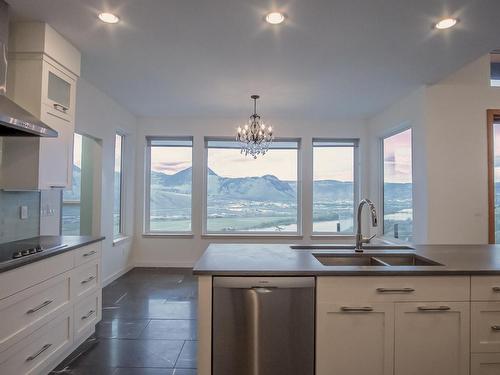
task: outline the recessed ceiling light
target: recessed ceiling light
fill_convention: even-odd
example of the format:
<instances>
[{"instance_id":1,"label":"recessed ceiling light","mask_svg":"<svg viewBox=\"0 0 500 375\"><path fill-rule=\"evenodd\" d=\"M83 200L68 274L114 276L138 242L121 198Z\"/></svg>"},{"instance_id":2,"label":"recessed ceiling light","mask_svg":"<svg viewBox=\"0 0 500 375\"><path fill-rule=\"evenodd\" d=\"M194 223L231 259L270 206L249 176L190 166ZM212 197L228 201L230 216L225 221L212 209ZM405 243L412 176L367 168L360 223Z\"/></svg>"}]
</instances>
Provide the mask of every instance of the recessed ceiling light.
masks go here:
<instances>
[{"instance_id":1,"label":"recessed ceiling light","mask_svg":"<svg viewBox=\"0 0 500 375\"><path fill-rule=\"evenodd\" d=\"M268 24L276 25L281 24L285 19L286 18L284 14L279 12L272 12L268 14L267 14L265 18L266 22L270 23Z\"/></svg>"},{"instance_id":2,"label":"recessed ceiling light","mask_svg":"<svg viewBox=\"0 0 500 375\"><path fill-rule=\"evenodd\" d=\"M120 20L121 19L117 16L111 13L103 12L102 14L101 12L98 16L101 21L105 23L114 24L118 23Z\"/></svg>"},{"instance_id":3,"label":"recessed ceiling light","mask_svg":"<svg viewBox=\"0 0 500 375\"><path fill-rule=\"evenodd\" d=\"M441 20L435 24L435 28L438 29L442 30L443 29L447 29L452 27L456 25L458 21L458 19L454 18L446 18Z\"/></svg>"}]
</instances>

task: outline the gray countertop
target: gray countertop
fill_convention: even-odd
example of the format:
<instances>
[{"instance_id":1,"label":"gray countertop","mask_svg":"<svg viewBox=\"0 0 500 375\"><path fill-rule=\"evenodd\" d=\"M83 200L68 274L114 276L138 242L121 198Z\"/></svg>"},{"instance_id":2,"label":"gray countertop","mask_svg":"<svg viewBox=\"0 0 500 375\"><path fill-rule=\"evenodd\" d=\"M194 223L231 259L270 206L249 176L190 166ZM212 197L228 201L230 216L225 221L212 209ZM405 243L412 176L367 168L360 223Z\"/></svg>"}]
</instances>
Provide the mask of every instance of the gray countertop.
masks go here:
<instances>
[{"instance_id":1,"label":"gray countertop","mask_svg":"<svg viewBox=\"0 0 500 375\"><path fill-rule=\"evenodd\" d=\"M104 240L106 238L102 236L41 236L3 244L0 244L0 257L7 260L0 262L0 273L10 270L54 256L97 242ZM45 250L41 252L16 259L11 259L11 254L15 251L24 250L28 248L36 246L36 244L48 249L56 247L54 250ZM61 248L57 247L65 246Z\"/></svg>"},{"instance_id":2,"label":"gray countertop","mask_svg":"<svg viewBox=\"0 0 500 375\"><path fill-rule=\"evenodd\" d=\"M198 261L194 268L194 274L201 275L231 275L235 276L258 275L343 275L347 276L364 275L449 275L500 274L500 245L416 245L414 250L367 250L364 252L377 254L390 253L413 252L443 265L439 266L324 266L314 257L312 253L333 252L339 252L339 250L333 251L322 250L318 251L292 249L289 244L211 244ZM344 250L340 252L354 252L351 250Z\"/></svg>"}]
</instances>

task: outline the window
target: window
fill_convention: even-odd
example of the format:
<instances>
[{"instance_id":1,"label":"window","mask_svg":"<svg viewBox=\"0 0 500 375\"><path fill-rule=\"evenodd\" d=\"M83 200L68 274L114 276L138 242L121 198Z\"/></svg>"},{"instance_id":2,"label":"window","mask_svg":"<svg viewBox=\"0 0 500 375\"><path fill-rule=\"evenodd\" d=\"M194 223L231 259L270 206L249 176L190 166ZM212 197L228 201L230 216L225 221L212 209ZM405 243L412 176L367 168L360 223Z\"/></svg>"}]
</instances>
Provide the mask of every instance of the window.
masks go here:
<instances>
[{"instance_id":1,"label":"window","mask_svg":"<svg viewBox=\"0 0 500 375\"><path fill-rule=\"evenodd\" d=\"M114 199L113 222L113 231L114 237L118 237L124 234L123 207L123 160L124 144L125 136L121 134L115 134L115 152L114 175Z\"/></svg>"},{"instance_id":2,"label":"window","mask_svg":"<svg viewBox=\"0 0 500 375\"><path fill-rule=\"evenodd\" d=\"M488 162L489 198L489 243L500 243L500 110L488 110Z\"/></svg>"},{"instance_id":3,"label":"window","mask_svg":"<svg viewBox=\"0 0 500 375\"><path fill-rule=\"evenodd\" d=\"M72 185L71 189L64 190L62 194L62 202L61 231L63 235L92 235L100 232L99 225L99 206L95 203L100 201L101 149L101 143L92 137L75 133L74 138L72 177Z\"/></svg>"},{"instance_id":4,"label":"window","mask_svg":"<svg viewBox=\"0 0 500 375\"><path fill-rule=\"evenodd\" d=\"M494 50L490 55L491 60L490 61L490 82L491 86L498 87L500 87L500 50Z\"/></svg>"},{"instance_id":5,"label":"window","mask_svg":"<svg viewBox=\"0 0 500 375\"><path fill-rule=\"evenodd\" d=\"M148 137L146 152L146 178L147 184L146 197L145 233L190 233L192 229L192 142L192 137L176 138L168 137L158 138Z\"/></svg>"},{"instance_id":6,"label":"window","mask_svg":"<svg viewBox=\"0 0 500 375\"><path fill-rule=\"evenodd\" d=\"M300 144L299 140L275 140L266 154L255 159L240 154L240 145L235 141L223 139L206 139L206 196L205 233L228 234L268 234L273 233L296 234L300 233L300 226L298 162Z\"/></svg>"},{"instance_id":7,"label":"window","mask_svg":"<svg viewBox=\"0 0 500 375\"><path fill-rule=\"evenodd\" d=\"M406 241L412 241L413 204L412 193L412 130L408 129L394 134L383 139L383 227L384 235Z\"/></svg>"},{"instance_id":8,"label":"window","mask_svg":"<svg viewBox=\"0 0 500 375\"><path fill-rule=\"evenodd\" d=\"M352 234L354 230L354 207L358 197L357 174L356 168L358 156L357 157L358 140L331 140L313 139L313 233L325 233Z\"/></svg>"},{"instance_id":9,"label":"window","mask_svg":"<svg viewBox=\"0 0 500 375\"><path fill-rule=\"evenodd\" d=\"M81 212L81 180L82 158L82 135L75 133L74 136L73 162L72 173L72 189L63 191L62 216L62 235L81 235L80 210Z\"/></svg>"}]
</instances>

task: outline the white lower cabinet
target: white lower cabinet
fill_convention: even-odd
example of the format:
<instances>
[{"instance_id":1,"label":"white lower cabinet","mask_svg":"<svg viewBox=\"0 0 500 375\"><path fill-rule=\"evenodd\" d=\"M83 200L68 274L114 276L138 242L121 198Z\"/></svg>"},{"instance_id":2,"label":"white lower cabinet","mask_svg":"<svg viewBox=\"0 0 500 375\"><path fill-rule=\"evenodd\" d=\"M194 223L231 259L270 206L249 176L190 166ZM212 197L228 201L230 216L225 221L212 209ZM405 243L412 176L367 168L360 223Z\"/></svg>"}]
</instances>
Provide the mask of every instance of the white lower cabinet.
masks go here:
<instances>
[{"instance_id":1,"label":"white lower cabinet","mask_svg":"<svg viewBox=\"0 0 500 375\"><path fill-rule=\"evenodd\" d=\"M6 351L0 354L0 374L5 375L23 375L42 374L48 372L46 366L52 361L69 349L73 342L72 315L72 310L68 310L66 313L59 316L40 329L13 346Z\"/></svg>"},{"instance_id":2,"label":"white lower cabinet","mask_svg":"<svg viewBox=\"0 0 500 375\"><path fill-rule=\"evenodd\" d=\"M465 375L469 373L469 329L470 325L469 302L446 302L434 303L396 303L395 310L395 358L394 375Z\"/></svg>"},{"instance_id":3,"label":"white lower cabinet","mask_svg":"<svg viewBox=\"0 0 500 375\"><path fill-rule=\"evenodd\" d=\"M0 359L0 375L46 375L95 331L95 326L101 318L101 290L100 273L101 243L94 243L65 253L0 274Z\"/></svg>"},{"instance_id":4,"label":"white lower cabinet","mask_svg":"<svg viewBox=\"0 0 500 375\"><path fill-rule=\"evenodd\" d=\"M363 374L378 375L391 375L393 370L394 318L394 305L385 303L363 304L359 305L319 303L317 307L317 352L316 356L317 364L316 371L318 375L324 374L355 375ZM362 356L362 360L357 359L358 354Z\"/></svg>"},{"instance_id":5,"label":"white lower cabinet","mask_svg":"<svg viewBox=\"0 0 500 375\"><path fill-rule=\"evenodd\" d=\"M500 353L473 353L471 357L471 375L496 375L500 374Z\"/></svg>"},{"instance_id":6,"label":"white lower cabinet","mask_svg":"<svg viewBox=\"0 0 500 375\"><path fill-rule=\"evenodd\" d=\"M462 277L404 277L383 277L379 280L375 277L317 277L316 366L316 375L468 375L470 359L470 278L466 276Z\"/></svg>"}]
</instances>

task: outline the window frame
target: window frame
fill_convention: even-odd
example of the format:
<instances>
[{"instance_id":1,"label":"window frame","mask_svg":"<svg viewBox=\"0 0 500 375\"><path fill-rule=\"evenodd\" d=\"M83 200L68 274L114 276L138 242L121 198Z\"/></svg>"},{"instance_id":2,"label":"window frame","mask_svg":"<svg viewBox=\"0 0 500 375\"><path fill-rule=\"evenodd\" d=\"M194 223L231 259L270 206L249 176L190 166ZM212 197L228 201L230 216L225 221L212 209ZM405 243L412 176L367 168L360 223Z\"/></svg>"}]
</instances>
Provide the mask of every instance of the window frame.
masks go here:
<instances>
[{"instance_id":1,"label":"window frame","mask_svg":"<svg viewBox=\"0 0 500 375\"><path fill-rule=\"evenodd\" d=\"M351 237L355 235L357 229L356 216L356 210L361 196L360 187L360 138L332 138L312 137L312 153L311 157L312 163L311 168L312 172L311 207L311 232L312 236L344 237L348 236ZM328 231L314 231L314 154L315 142L347 143L346 146L329 146L332 147L349 147L347 144L352 144L354 149L353 152L353 185L354 189L353 194L353 233L347 233Z\"/></svg>"},{"instance_id":2,"label":"window frame","mask_svg":"<svg viewBox=\"0 0 500 375\"><path fill-rule=\"evenodd\" d=\"M185 236L192 237L193 233L194 193L194 136L145 136L145 155L144 159L145 161L145 179L144 202L143 225L143 236ZM151 140L176 141L191 141L191 166L192 170L191 183L191 216L190 220L191 222L189 231L152 231L150 227L150 211L151 177L151 147L149 143ZM172 148L177 146L168 146Z\"/></svg>"},{"instance_id":3,"label":"window frame","mask_svg":"<svg viewBox=\"0 0 500 375\"><path fill-rule=\"evenodd\" d=\"M379 172L380 179L379 183L380 189L380 208L381 216L379 222L381 222L380 229L380 234L382 238L392 241L400 241L405 243L409 242L398 238L390 237L385 234L385 203L384 194L385 196L384 181L385 176L384 169L384 140L400 133L411 130L411 157L412 191L412 243L414 240L414 224L415 220L414 189L415 172L414 163L414 130L412 124L405 123L405 124L392 130L382 134L379 139L380 155L379 159L380 167L380 174Z\"/></svg>"},{"instance_id":4,"label":"window frame","mask_svg":"<svg viewBox=\"0 0 500 375\"><path fill-rule=\"evenodd\" d=\"M496 244L495 233L495 186L494 163L494 124L500 122L500 109L489 109L487 112L487 150L488 154L487 158L488 170L488 244Z\"/></svg>"},{"instance_id":5,"label":"window frame","mask_svg":"<svg viewBox=\"0 0 500 375\"><path fill-rule=\"evenodd\" d=\"M114 232L115 225L114 220L114 207L115 197L113 197L113 237L115 241L120 239L126 237L125 214L124 216L125 208L125 170L124 166L125 162L125 155L126 143L127 135L120 130L115 131L114 144L114 157L116 158L116 137L119 136L121 140L120 170L120 199L119 216L120 220L119 225L119 229L118 234ZM116 159L113 165L113 176L114 176L116 164ZM114 179L113 181L113 195L115 192Z\"/></svg>"},{"instance_id":6,"label":"window frame","mask_svg":"<svg viewBox=\"0 0 500 375\"><path fill-rule=\"evenodd\" d=\"M202 237L236 237L243 238L274 237L302 238L303 234L303 224L302 205L303 201L302 176L302 138L279 137L273 140L274 144L278 142L297 142L297 227L297 231L293 232L282 232L248 231L222 232L208 231L207 227L208 213L208 149L207 145L209 141L224 141L235 142L234 137L220 136L208 136L204 138L203 148L204 146L203 161L203 185L202 208Z\"/></svg>"}]
</instances>

